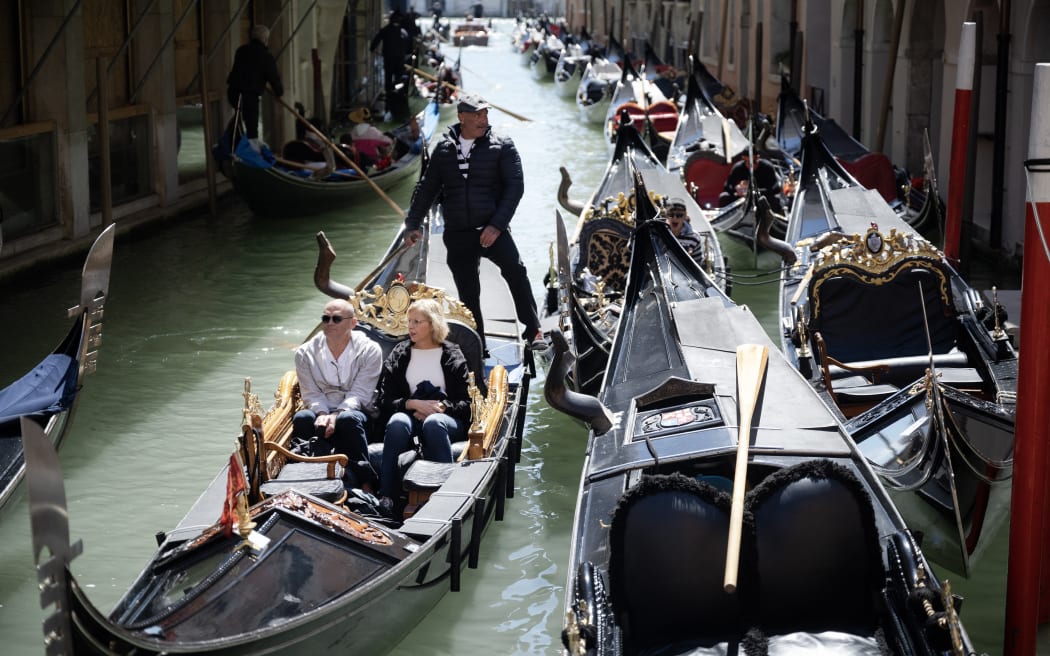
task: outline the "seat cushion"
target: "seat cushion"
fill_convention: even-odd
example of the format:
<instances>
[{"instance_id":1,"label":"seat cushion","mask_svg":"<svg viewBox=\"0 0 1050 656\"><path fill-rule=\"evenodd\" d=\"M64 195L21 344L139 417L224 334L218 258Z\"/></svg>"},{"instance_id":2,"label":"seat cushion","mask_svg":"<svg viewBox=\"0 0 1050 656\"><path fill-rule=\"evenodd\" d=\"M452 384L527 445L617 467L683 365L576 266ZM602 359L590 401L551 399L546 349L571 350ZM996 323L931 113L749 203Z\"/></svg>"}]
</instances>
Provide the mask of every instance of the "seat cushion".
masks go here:
<instances>
[{"instance_id":1,"label":"seat cushion","mask_svg":"<svg viewBox=\"0 0 1050 656\"><path fill-rule=\"evenodd\" d=\"M612 519L609 537L611 599L614 612L620 617L629 651L651 649L676 643L685 643L709 648L738 637L744 624L740 609L754 585L747 578L753 570L746 565L741 567L738 594L730 595L723 588L723 567L711 564L724 562L727 547L730 499L727 493L704 482L678 474L646 476L622 497ZM741 563L752 563L749 517L745 517Z\"/></svg>"},{"instance_id":2,"label":"seat cushion","mask_svg":"<svg viewBox=\"0 0 1050 656\"><path fill-rule=\"evenodd\" d=\"M813 460L772 474L748 493L747 506L754 518L757 541L759 627L768 635L808 632L838 631L863 635L872 633L877 627L877 607L884 581L884 569L874 511L864 486L848 468L825 460Z\"/></svg>"},{"instance_id":3,"label":"seat cushion","mask_svg":"<svg viewBox=\"0 0 1050 656\"><path fill-rule=\"evenodd\" d=\"M344 474L342 466L335 464L336 478L332 479L327 478L328 463L316 463L290 462L283 467L278 477L263 484L260 489L264 496L273 496L288 490L292 490L314 496L327 501L338 501L346 491L342 479Z\"/></svg>"},{"instance_id":4,"label":"seat cushion","mask_svg":"<svg viewBox=\"0 0 1050 656\"><path fill-rule=\"evenodd\" d=\"M404 477L404 489L408 491L419 490L436 490L444 483L459 464L455 462L445 463L420 459L416 459L409 468Z\"/></svg>"}]
</instances>

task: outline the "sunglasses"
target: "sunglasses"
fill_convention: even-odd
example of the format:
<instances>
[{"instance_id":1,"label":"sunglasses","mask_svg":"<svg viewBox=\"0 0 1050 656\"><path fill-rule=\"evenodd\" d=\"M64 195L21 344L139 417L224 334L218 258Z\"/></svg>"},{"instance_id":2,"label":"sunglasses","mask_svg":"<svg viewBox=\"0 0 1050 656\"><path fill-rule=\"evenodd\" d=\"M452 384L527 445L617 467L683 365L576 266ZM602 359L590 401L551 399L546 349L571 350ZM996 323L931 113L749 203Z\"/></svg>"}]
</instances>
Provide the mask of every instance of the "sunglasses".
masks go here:
<instances>
[{"instance_id":1,"label":"sunglasses","mask_svg":"<svg viewBox=\"0 0 1050 656\"><path fill-rule=\"evenodd\" d=\"M326 324L330 322L337 324L343 321L344 317L337 315L321 315L321 321Z\"/></svg>"}]
</instances>

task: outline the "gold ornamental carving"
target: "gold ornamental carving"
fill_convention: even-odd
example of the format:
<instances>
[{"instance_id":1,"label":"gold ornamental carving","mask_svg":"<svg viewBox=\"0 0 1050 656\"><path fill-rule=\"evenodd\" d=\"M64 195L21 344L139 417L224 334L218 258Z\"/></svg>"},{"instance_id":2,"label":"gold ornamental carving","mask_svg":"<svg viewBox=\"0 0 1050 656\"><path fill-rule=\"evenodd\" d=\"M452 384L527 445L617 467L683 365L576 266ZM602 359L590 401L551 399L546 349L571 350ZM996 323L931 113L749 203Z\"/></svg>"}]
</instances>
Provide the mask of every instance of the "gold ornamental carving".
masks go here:
<instances>
[{"instance_id":1,"label":"gold ornamental carving","mask_svg":"<svg viewBox=\"0 0 1050 656\"><path fill-rule=\"evenodd\" d=\"M821 248L813 257L810 296L813 301L812 316L820 316L820 288L828 280L838 276L853 278L866 285L880 286L891 282L903 273L914 270L926 270L936 277L939 293L945 307L951 307L950 285L943 254L928 241L914 234L901 234L894 227L884 236L874 223L865 234L844 235L836 241Z\"/></svg>"},{"instance_id":2,"label":"gold ornamental carving","mask_svg":"<svg viewBox=\"0 0 1050 656\"><path fill-rule=\"evenodd\" d=\"M386 289L378 285L369 290L361 290L350 301L354 306L358 321L365 323L392 336L404 336L408 334L408 308L413 301L424 299L432 299L438 302L446 318L457 320L476 330L476 323L471 311L457 299L447 294L444 289L417 282L408 283L394 282Z\"/></svg>"}]
</instances>

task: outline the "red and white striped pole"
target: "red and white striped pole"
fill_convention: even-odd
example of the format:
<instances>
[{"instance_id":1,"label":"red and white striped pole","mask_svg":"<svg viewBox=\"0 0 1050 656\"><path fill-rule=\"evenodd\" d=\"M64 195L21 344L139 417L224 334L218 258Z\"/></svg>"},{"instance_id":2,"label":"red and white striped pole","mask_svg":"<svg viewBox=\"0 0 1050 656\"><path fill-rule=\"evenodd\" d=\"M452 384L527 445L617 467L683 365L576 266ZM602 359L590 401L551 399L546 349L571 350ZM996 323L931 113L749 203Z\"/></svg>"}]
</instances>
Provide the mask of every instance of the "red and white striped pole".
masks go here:
<instances>
[{"instance_id":1,"label":"red and white striped pole","mask_svg":"<svg viewBox=\"0 0 1050 656\"><path fill-rule=\"evenodd\" d=\"M953 264L959 264L962 214L965 196L967 143L969 132L974 73L976 38L976 22L964 22L962 28L958 52L957 75L951 148L948 197L947 202L944 253Z\"/></svg>"},{"instance_id":2,"label":"red and white striped pole","mask_svg":"<svg viewBox=\"0 0 1050 656\"><path fill-rule=\"evenodd\" d=\"M1046 533L1050 523L1043 520L1050 511L1047 470L1050 438L1050 351L1045 344L1050 325L1050 217L1050 63L1035 66L1032 110L1028 154L1025 167L1029 185L1025 222L1021 312L1021 334L1015 433L1014 471L1012 490L1004 655L1027 655L1036 653L1036 637L1038 624L1047 620L1050 612L1050 599L1041 599L1041 591L1048 590L1050 571Z\"/></svg>"}]
</instances>

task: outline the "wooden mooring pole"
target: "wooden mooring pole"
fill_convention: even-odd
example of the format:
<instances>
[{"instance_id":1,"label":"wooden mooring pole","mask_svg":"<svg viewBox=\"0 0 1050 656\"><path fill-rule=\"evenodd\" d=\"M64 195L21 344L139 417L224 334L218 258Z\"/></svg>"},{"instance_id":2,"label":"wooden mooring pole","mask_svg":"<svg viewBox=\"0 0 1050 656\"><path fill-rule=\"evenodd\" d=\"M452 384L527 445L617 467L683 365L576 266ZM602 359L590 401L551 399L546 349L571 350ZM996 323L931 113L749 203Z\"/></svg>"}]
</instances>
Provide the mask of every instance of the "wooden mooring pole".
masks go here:
<instances>
[{"instance_id":1,"label":"wooden mooring pole","mask_svg":"<svg viewBox=\"0 0 1050 656\"><path fill-rule=\"evenodd\" d=\"M977 25L973 22L964 22L959 45L951 150L950 174L946 213L945 241L943 249L947 258L955 265L959 264L962 219L964 205L966 201L966 181L967 149L972 101Z\"/></svg>"},{"instance_id":2,"label":"wooden mooring pole","mask_svg":"<svg viewBox=\"0 0 1050 656\"><path fill-rule=\"evenodd\" d=\"M1050 455L1050 350L1044 345L1050 330L1050 288L1045 282L1050 279L1050 64L1042 63L1035 66L1028 159L1025 163L1029 194L1026 206L1021 311L1021 331L1015 433L1014 471L1012 489L1004 653L1009 656L1025 656L1037 653L1037 627L1050 616L1050 597L1043 597L1043 592L1050 589L1050 542L1047 538L1050 523L1047 519L1050 497L1050 482L1046 474Z\"/></svg>"}]
</instances>

